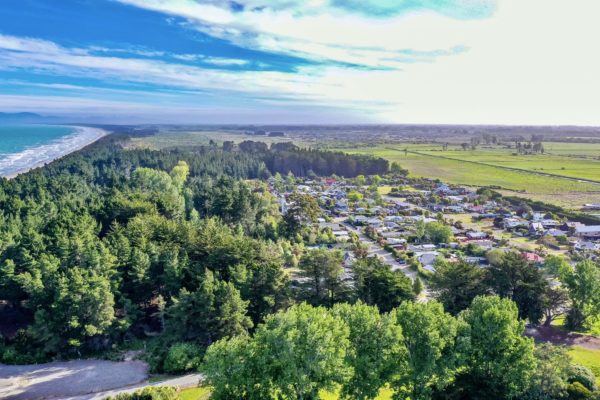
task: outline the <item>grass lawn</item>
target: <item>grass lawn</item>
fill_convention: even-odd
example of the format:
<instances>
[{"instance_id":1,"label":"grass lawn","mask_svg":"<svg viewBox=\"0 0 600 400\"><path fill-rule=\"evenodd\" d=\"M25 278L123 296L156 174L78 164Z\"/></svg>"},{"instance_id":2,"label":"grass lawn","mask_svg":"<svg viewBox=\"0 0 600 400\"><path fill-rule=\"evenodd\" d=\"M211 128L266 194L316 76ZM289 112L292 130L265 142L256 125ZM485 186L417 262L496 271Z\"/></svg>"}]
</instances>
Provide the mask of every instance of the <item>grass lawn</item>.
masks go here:
<instances>
[{"instance_id":1,"label":"grass lawn","mask_svg":"<svg viewBox=\"0 0 600 400\"><path fill-rule=\"evenodd\" d=\"M184 389L180 392L181 400L206 400L210 398L210 389L206 387L195 387L191 388Z\"/></svg>"},{"instance_id":2,"label":"grass lawn","mask_svg":"<svg viewBox=\"0 0 600 400\"><path fill-rule=\"evenodd\" d=\"M573 363L577 364L582 365L589 368L593 372L596 377L597 384L600 384L600 350L593 350L574 346L569 349L568 352L573 359Z\"/></svg>"},{"instance_id":3,"label":"grass lawn","mask_svg":"<svg viewBox=\"0 0 600 400\"><path fill-rule=\"evenodd\" d=\"M392 186L391 186L385 185L387 186L379 186L377 189L378 193L381 195L386 195L390 193L392 188Z\"/></svg>"}]
</instances>

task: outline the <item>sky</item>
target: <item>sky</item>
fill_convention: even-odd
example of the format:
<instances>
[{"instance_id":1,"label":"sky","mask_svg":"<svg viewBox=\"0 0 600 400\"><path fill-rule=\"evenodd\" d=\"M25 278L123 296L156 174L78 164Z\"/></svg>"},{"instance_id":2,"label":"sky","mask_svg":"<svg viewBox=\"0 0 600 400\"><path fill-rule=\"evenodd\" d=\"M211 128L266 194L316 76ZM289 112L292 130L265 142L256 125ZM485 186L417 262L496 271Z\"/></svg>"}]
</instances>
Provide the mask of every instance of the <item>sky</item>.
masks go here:
<instances>
[{"instance_id":1,"label":"sky","mask_svg":"<svg viewBox=\"0 0 600 400\"><path fill-rule=\"evenodd\" d=\"M600 0L147 0L1 0L0 5L0 112L32 112L80 120L116 123L255 123L259 124L392 123L570 125L600 125Z\"/></svg>"}]
</instances>

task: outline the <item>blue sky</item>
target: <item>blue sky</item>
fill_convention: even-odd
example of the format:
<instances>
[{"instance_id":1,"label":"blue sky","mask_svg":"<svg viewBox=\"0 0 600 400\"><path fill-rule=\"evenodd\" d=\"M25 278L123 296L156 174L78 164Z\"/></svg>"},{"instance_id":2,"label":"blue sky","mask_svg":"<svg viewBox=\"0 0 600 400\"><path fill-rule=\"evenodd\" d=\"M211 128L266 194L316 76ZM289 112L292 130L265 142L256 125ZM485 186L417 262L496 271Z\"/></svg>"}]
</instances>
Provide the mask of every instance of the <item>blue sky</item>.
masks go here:
<instances>
[{"instance_id":1,"label":"blue sky","mask_svg":"<svg viewBox=\"0 0 600 400\"><path fill-rule=\"evenodd\" d=\"M598 29L590 16L600 9L595 1L579 0L569 2L530 0L242 0L234 1L198 0L3 0L0 4L0 111L29 111L83 120L109 122L219 123L344 123L367 122L476 123L556 123L593 124L599 102L592 94L597 85L598 57L588 51ZM558 53L570 57L571 63L556 59Z\"/></svg>"}]
</instances>

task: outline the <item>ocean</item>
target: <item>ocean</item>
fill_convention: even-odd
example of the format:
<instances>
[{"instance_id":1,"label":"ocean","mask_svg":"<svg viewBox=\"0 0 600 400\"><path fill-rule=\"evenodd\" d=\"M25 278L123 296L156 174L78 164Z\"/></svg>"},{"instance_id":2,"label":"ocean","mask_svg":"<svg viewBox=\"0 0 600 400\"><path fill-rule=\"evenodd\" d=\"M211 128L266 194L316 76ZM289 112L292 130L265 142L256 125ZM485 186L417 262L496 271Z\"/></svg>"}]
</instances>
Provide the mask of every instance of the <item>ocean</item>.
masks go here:
<instances>
[{"instance_id":1,"label":"ocean","mask_svg":"<svg viewBox=\"0 0 600 400\"><path fill-rule=\"evenodd\" d=\"M42 165L79 149L104 136L105 132L95 128L53 125L0 125L0 176L11 177L37 166Z\"/></svg>"}]
</instances>

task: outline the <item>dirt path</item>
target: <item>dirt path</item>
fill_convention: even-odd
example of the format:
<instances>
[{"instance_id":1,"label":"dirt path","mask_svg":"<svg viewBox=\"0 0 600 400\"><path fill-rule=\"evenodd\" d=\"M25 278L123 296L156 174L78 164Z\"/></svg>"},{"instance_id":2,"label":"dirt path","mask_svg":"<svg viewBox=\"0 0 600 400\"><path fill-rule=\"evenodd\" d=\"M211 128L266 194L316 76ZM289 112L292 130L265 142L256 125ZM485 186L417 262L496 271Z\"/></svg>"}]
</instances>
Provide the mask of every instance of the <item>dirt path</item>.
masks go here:
<instances>
[{"instance_id":1,"label":"dirt path","mask_svg":"<svg viewBox=\"0 0 600 400\"><path fill-rule=\"evenodd\" d=\"M7 400L59 399L80 396L84 396L79 398L91 398L91 393L105 392L110 390L129 387L146 381L148 376L146 363L139 361L114 362L101 360L77 360L79 361L57 362L36 365L18 366L0 365L0 398Z\"/></svg>"},{"instance_id":2,"label":"dirt path","mask_svg":"<svg viewBox=\"0 0 600 400\"><path fill-rule=\"evenodd\" d=\"M595 350L600 350L600 338L598 337L567 332L553 327L547 327L541 326L539 327L527 327L525 335L534 338L536 341L547 342L557 345L573 346L577 346L588 349Z\"/></svg>"}]
</instances>

